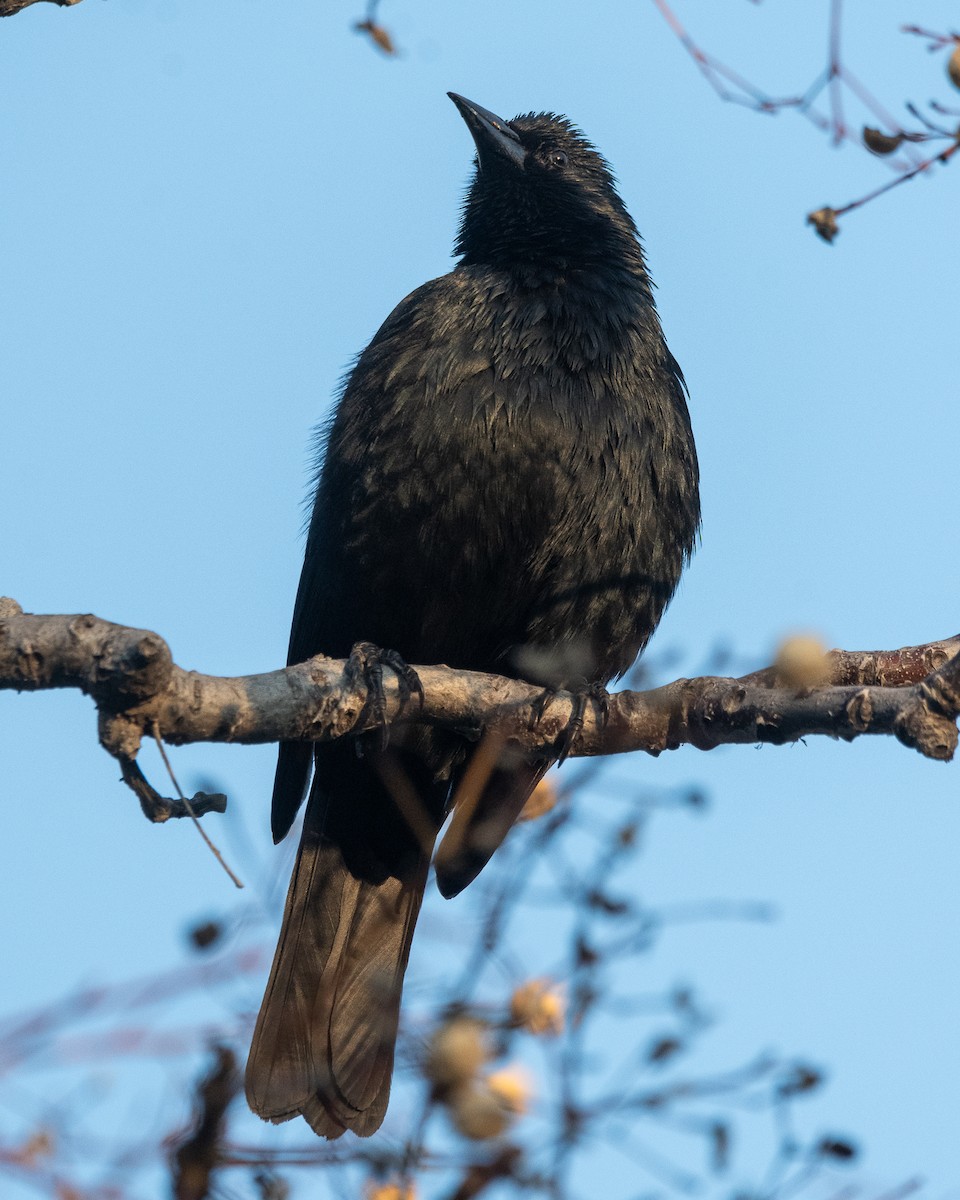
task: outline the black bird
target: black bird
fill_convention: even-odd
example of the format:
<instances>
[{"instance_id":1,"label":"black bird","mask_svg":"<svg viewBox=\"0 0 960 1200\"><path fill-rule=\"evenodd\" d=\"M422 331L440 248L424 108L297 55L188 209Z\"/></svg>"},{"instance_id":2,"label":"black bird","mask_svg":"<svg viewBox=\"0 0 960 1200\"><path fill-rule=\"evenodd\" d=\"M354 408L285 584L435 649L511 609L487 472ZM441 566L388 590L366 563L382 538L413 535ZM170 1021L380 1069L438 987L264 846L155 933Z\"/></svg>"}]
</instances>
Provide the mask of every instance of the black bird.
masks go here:
<instances>
[{"instance_id":1,"label":"black bird","mask_svg":"<svg viewBox=\"0 0 960 1200\"><path fill-rule=\"evenodd\" d=\"M452 272L417 289L394 309L355 365L325 437L287 661L298 663L319 652L345 658L360 640L393 651L408 663L438 663L525 678L549 688L596 689L627 670L651 636L692 552L699 521L698 468L681 373L664 340L640 243L606 162L566 118L547 113L524 114L508 122L451 92L477 146L476 170L465 201ZM285 836L314 776L277 950L246 1069L246 1095L255 1113L277 1123L301 1114L320 1136L371 1135L381 1124L388 1102L402 983L435 839L470 755L464 739L412 724L360 754L352 740L329 745L281 744L271 818L275 841ZM489 775L471 815L454 822L436 860L438 886L452 896L476 876L550 763L506 752Z\"/></svg>"}]
</instances>

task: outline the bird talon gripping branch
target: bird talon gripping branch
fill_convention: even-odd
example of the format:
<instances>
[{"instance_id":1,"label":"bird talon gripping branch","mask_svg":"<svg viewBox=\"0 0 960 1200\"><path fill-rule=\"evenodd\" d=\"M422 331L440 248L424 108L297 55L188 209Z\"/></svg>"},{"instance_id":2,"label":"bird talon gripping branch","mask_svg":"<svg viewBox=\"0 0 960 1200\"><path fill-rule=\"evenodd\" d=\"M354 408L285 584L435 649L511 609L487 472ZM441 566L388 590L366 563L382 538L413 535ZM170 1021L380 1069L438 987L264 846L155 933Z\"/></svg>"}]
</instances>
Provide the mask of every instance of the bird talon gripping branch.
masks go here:
<instances>
[{"instance_id":1,"label":"bird talon gripping branch","mask_svg":"<svg viewBox=\"0 0 960 1200\"><path fill-rule=\"evenodd\" d=\"M390 668L397 675L400 711L401 715L412 699L414 692L418 695L421 710L424 702L424 691L418 675L396 651L379 647L370 642L357 642L352 646L347 662L347 671L351 679L363 683L367 693L360 721L369 720L373 721L375 738L381 751L387 749L390 733L386 718L386 699L383 680L383 666ZM357 740L357 752L362 755L365 742L362 734Z\"/></svg>"},{"instance_id":2,"label":"bird talon gripping branch","mask_svg":"<svg viewBox=\"0 0 960 1200\"><path fill-rule=\"evenodd\" d=\"M420 711L423 710L425 699L424 689L418 674L395 650L380 650L380 660L382 664L389 667L397 675L400 698L400 714L404 712L415 694L418 698Z\"/></svg>"},{"instance_id":3,"label":"bird talon gripping branch","mask_svg":"<svg viewBox=\"0 0 960 1200\"><path fill-rule=\"evenodd\" d=\"M557 764L562 764L566 759L584 725L587 703L595 704L601 728L605 726L609 718L609 694L603 684L595 681L575 690L573 694L573 702L571 715L558 740L559 753L557 759Z\"/></svg>"}]
</instances>

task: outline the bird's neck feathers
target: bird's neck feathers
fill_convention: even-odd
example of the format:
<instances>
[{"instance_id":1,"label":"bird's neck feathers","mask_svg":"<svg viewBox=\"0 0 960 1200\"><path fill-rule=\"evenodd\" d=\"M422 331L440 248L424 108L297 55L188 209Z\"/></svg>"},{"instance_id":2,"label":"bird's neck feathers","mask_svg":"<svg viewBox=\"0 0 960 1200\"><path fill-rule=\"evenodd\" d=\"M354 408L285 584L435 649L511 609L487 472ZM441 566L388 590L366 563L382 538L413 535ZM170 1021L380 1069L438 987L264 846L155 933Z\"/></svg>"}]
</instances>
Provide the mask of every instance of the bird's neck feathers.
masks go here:
<instances>
[{"instance_id":1,"label":"bird's neck feathers","mask_svg":"<svg viewBox=\"0 0 960 1200\"><path fill-rule=\"evenodd\" d=\"M625 260L622 254L612 259L585 259L573 251L568 257L540 257L500 264L462 259L450 278L461 278L465 289L475 297L476 311L494 314L496 327L503 323L517 346L552 344L573 349L602 342L611 356L635 356L638 340L651 348L661 346L663 337L653 294L653 284L645 268L639 243L635 241L636 254Z\"/></svg>"},{"instance_id":2,"label":"bird's neck feathers","mask_svg":"<svg viewBox=\"0 0 960 1200\"><path fill-rule=\"evenodd\" d=\"M460 265L512 271L524 279L541 278L545 281L557 281L565 277L609 274L644 282L649 290L649 279L640 242L629 216L615 224L598 219L597 213L567 213L563 222L543 220L534 212L522 224L515 213L505 220L495 208L465 217L455 245Z\"/></svg>"}]
</instances>

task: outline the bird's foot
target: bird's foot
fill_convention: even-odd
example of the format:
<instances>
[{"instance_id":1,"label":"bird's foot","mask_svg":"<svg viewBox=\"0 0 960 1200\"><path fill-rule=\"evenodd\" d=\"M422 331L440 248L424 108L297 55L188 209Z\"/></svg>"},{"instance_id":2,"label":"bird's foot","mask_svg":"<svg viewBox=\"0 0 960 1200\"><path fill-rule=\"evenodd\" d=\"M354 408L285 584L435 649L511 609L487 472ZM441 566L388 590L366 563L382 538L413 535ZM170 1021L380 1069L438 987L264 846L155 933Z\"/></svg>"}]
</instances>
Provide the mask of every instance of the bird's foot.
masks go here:
<instances>
[{"instance_id":1,"label":"bird's foot","mask_svg":"<svg viewBox=\"0 0 960 1200\"><path fill-rule=\"evenodd\" d=\"M571 689L573 697L572 711L565 727L557 739L557 746L559 750L557 764L562 764L568 756L575 740L583 727L587 703L592 702L596 707L601 727L606 726L609 716L609 694L604 686L598 682L588 683L584 682L582 686ZM535 728L540 722L550 702L557 696L559 689L546 687L532 703L532 715L530 727Z\"/></svg>"},{"instance_id":2,"label":"bird's foot","mask_svg":"<svg viewBox=\"0 0 960 1200\"><path fill-rule=\"evenodd\" d=\"M424 702L424 689L417 673L396 651L382 648L368 642L358 642L352 648L346 668L353 678L362 680L367 690L366 702L362 716L371 718L378 732L380 750L385 750L389 740L389 728L386 722L386 700L383 682L383 667L388 667L397 675L400 711L401 715L416 693L422 710Z\"/></svg>"}]
</instances>

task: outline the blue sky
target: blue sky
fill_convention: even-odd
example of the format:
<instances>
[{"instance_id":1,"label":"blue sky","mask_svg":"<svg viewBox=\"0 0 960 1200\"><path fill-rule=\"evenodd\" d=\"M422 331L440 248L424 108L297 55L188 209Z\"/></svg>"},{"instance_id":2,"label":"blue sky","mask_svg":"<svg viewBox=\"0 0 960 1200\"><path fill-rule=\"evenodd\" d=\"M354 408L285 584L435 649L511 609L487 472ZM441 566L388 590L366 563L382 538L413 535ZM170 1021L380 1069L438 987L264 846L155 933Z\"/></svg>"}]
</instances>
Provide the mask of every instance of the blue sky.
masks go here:
<instances>
[{"instance_id":1,"label":"blue sky","mask_svg":"<svg viewBox=\"0 0 960 1200\"><path fill-rule=\"evenodd\" d=\"M703 542L652 649L683 648L688 672L726 643L746 666L763 664L782 635L802 628L849 649L892 647L956 633L957 299L957 169L911 183L847 219L832 248L803 225L807 210L848 200L889 178L885 165L849 147L840 151L793 113L768 118L717 101L649 2L383 5L403 56L389 61L349 29L361 12L348 2L89 0L69 10L41 3L0 25L0 246L5 298L0 346L0 589L34 612L88 612L162 633L182 666L219 674L255 673L282 664L299 568L310 429L326 412L339 376L399 298L447 268L472 144L445 92L451 88L506 116L532 108L567 112L609 157L645 240L665 330L688 380L703 477ZM666 938L647 965L663 979L695 976L723 1022L722 1058L734 1060L763 1045L799 1050L829 1067L831 1086L808 1108L812 1125L852 1131L864 1146L863 1176L883 1186L923 1173L935 1198L958 1194L960 775L886 741L625 758L615 774L655 785L700 782L713 800L707 820L672 814L655 823L638 886L657 901L725 897L770 900L780 915L774 925L692 928ZM229 887L188 827L149 827L97 744L93 707L78 694L0 695L2 952L5 1010L50 1001L82 981L125 978L180 961L183 924L231 902ZM708 49L775 94L800 92L823 65L827 4L779 7L737 0L677 0L677 12ZM845 61L894 110L906 98L957 103L937 59L897 30L906 20L946 30L956 6L939 0L877 5L848 3ZM245 862L272 863L267 812L274 753L268 748L188 747L174 756L185 780L207 773L228 781L233 807L224 841L235 848L241 824L254 844Z\"/></svg>"}]
</instances>

